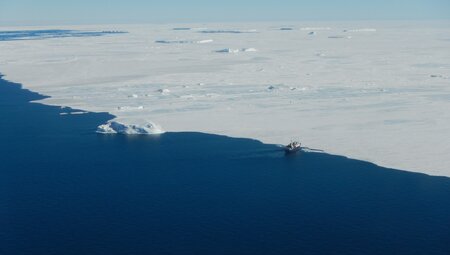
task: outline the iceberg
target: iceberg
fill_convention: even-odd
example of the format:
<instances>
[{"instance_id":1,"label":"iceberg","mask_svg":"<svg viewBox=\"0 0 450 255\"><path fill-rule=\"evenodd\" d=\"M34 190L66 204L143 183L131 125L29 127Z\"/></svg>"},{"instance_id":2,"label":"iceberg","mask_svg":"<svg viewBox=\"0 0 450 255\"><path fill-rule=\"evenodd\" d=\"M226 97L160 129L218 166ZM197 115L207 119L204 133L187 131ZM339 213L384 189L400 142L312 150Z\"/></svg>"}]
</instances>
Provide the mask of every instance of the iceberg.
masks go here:
<instances>
[{"instance_id":1,"label":"iceberg","mask_svg":"<svg viewBox=\"0 0 450 255\"><path fill-rule=\"evenodd\" d=\"M155 124L151 122L147 122L143 124L125 124L120 122L116 120L111 120L106 123L101 125L97 127L97 133L108 134L116 134L139 135L160 134L164 133L160 126Z\"/></svg>"}]
</instances>

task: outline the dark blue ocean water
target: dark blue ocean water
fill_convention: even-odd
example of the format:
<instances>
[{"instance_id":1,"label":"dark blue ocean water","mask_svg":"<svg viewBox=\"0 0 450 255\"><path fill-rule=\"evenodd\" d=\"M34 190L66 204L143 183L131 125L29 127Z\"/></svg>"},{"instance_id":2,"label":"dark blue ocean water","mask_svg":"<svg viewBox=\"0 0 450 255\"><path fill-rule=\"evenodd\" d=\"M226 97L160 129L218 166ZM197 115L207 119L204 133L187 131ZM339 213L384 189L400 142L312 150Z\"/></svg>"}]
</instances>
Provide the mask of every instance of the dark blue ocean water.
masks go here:
<instances>
[{"instance_id":1,"label":"dark blue ocean water","mask_svg":"<svg viewBox=\"0 0 450 255\"><path fill-rule=\"evenodd\" d=\"M304 153L286 158L278 147L247 139L238 139L198 133L170 133L158 136L99 135L94 132L96 126L114 117L105 113L92 113L81 115L58 115L71 110L28 102L44 97L4 80L0 80L0 255L37 254L109 254L369 254L450 254L450 179L384 168L369 163L321 153Z\"/></svg>"}]
</instances>

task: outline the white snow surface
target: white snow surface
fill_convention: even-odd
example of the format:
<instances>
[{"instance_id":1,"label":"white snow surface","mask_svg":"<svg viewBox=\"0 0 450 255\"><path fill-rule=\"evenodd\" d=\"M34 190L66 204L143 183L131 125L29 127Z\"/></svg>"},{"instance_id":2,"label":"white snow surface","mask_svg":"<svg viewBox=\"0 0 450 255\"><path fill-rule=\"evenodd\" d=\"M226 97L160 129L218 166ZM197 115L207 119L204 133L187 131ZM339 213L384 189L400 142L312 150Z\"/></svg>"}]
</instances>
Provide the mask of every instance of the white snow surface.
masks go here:
<instances>
[{"instance_id":1,"label":"white snow surface","mask_svg":"<svg viewBox=\"0 0 450 255\"><path fill-rule=\"evenodd\" d=\"M210 43L214 41L210 39L204 39L202 40L156 40L155 43L172 44L190 44L188 43L195 44L199 44Z\"/></svg>"},{"instance_id":2,"label":"white snow surface","mask_svg":"<svg viewBox=\"0 0 450 255\"><path fill-rule=\"evenodd\" d=\"M288 33L272 28L288 26L278 23L217 24L119 25L47 27L4 27L0 30L63 29L128 31L129 33L99 37L65 38L19 41L0 41L0 70L8 80L21 83L29 89L52 97L40 101L45 104L67 106L86 111L109 112L118 117L99 128L99 132L135 134L145 133L152 134L167 131L195 131L258 139L267 143L286 144L292 139L298 139L306 146L358 159L370 161L383 166L440 175L450 176L450 25L447 21L421 22L355 22L326 22L287 24L294 29ZM254 48L259 50L250 54L217 54L217 49L239 49ZM208 40L209 43L180 43L176 39L170 43L155 43L163 38L189 38L189 42ZM173 30L174 27L202 29ZM320 31L314 36L307 35L312 31Z\"/></svg>"}]
</instances>

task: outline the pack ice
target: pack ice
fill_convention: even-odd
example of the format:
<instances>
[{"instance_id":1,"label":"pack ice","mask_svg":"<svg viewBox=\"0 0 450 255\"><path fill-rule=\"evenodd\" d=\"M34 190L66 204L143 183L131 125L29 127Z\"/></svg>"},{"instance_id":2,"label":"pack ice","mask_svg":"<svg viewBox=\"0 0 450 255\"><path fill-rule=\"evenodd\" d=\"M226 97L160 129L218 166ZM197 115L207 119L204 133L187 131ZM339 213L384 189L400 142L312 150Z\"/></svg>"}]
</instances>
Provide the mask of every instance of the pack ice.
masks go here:
<instances>
[{"instance_id":1,"label":"pack ice","mask_svg":"<svg viewBox=\"0 0 450 255\"><path fill-rule=\"evenodd\" d=\"M292 139L298 139L307 146L322 149L331 153L369 161L384 166L450 177L450 25L448 21L418 22L362 22L346 22L276 23L144 25L124 25L37 27L32 29L75 31L125 31L129 33L114 33L103 36L46 36L38 40L0 40L0 70L9 80L21 83L27 88L52 97L41 101L46 104L67 106L88 111L106 111L118 117L99 127L97 131L106 133L153 134L169 131L195 131L258 139L268 143L286 144ZM30 28L2 27L2 31L28 31L25 36L30 36Z\"/></svg>"}]
</instances>

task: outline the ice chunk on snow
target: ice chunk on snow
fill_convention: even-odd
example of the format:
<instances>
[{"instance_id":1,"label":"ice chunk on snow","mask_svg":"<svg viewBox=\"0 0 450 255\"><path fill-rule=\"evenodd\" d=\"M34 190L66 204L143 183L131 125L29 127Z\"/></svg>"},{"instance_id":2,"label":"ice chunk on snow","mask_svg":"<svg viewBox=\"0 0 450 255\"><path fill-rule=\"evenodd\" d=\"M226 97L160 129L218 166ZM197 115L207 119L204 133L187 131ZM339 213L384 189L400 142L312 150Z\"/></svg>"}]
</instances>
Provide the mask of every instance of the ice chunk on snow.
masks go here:
<instances>
[{"instance_id":1,"label":"ice chunk on snow","mask_svg":"<svg viewBox=\"0 0 450 255\"><path fill-rule=\"evenodd\" d=\"M157 91L162 94L165 94L170 93L170 90L168 89L158 89Z\"/></svg>"},{"instance_id":2,"label":"ice chunk on snow","mask_svg":"<svg viewBox=\"0 0 450 255\"><path fill-rule=\"evenodd\" d=\"M258 50L254 48L244 48L242 49L241 50L241 51L246 52L255 52Z\"/></svg>"},{"instance_id":3,"label":"ice chunk on snow","mask_svg":"<svg viewBox=\"0 0 450 255\"><path fill-rule=\"evenodd\" d=\"M218 50L215 52L222 53L237 53L241 51L239 49L235 49L227 48L225 49Z\"/></svg>"},{"instance_id":4,"label":"ice chunk on snow","mask_svg":"<svg viewBox=\"0 0 450 255\"><path fill-rule=\"evenodd\" d=\"M231 53L248 52L255 52L258 50L254 48L248 48L236 49L226 48L224 49L223 49L215 51L215 52L220 53Z\"/></svg>"},{"instance_id":5,"label":"ice chunk on snow","mask_svg":"<svg viewBox=\"0 0 450 255\"><path fill-rule=\"evenodd\" d=\"M124 124L118 121L111 120L104 124L97 127L97 133L110 134L160 134L164 133L160 126L155 124L151 122L147 122L143 124Z\"/></svg>"},{"instance_id":6,"label":"ice chunk on snow","mask_svg":"<svg viewBox=\"0 0 450 255\"><path fill-rule=\"evenodd\" d=\"M178 44L191 43L191 41L185 40L156 40L155 43L171 44Z\"/></svg>"},{"instance_id":7,"label":"ice chunk on snow","mask_svg":"<svg viewBox=\"0 0 450 255\"><path fill-rule=\"evenodd\" d=\"M144 106L120 106L116 108L118 109L116 110L123 111L129 111L140 110L144 109Z\"/></svg>"},{"instance_id":8,"label":"ice chunk on snow","mask_svg":"<svg viewBox=\"0 0 450 255\"><path fill-rule=\"evenodd\" d=\"M193 42L199 44L210 43L214 41L211 39L204 39L206 40L201 40L195 41Z\"/></svg>"}]
</instances>

